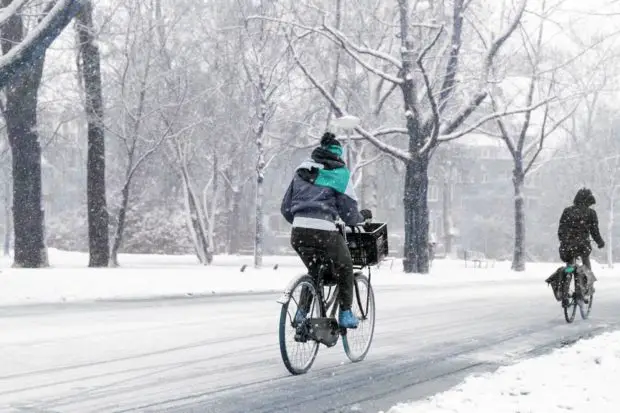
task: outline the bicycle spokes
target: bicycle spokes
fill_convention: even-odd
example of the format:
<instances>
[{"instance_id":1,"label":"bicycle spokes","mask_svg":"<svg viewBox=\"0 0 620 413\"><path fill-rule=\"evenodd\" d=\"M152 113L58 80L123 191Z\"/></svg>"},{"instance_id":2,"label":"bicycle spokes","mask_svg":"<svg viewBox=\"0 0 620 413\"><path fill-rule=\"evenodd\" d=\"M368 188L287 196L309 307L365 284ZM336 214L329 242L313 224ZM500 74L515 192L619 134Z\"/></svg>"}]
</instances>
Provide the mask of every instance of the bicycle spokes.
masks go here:
<instances>
[{"instance_id":1,"label":"bicycle spokes","mask_svg":"<svg viewBox=\"0 0 620 413\"><path fill-rule=\"evenodd\" d=\"M356 362L364 359L370 347L374 333L375 319L375 307L374 294L368 279L363 275L358 275L355 279L355 283L354 287L355 293L355 298L353 303L352 310L356 316L360 319L357 329L347 330L346 335L343 335L343 344L347 355L351 361Z\"/></svg>"},{"instance_id":2,"label":"bicycle spokes","mask_svg":"<svg viewBox=\"0 0 620 413\"><path fill-rule=\"evenodd\" d=\"M301 374L306 372L312 365L318 351L318 343L311 339L309 319L319 316L319 308L317 304L317 296L315 288L310 277L302 277L291 290L290 299L282 306L279 331L280 350L285 365L292 374Z\"/></svg>"}]
</instances>

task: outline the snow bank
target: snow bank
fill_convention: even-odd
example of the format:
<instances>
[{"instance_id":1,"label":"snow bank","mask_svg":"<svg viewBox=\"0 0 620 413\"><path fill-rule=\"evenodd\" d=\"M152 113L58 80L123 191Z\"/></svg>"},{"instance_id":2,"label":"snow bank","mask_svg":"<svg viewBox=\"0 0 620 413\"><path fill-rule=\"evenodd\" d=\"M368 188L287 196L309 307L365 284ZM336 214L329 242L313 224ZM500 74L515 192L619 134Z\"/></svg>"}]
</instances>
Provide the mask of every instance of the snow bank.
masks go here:
<instances>
[{"instance_id":1,"label":"snow bank","mask_svg":"<svg viewBox=\"0 0 620 413\"><path fill-rule=\"evenodd\" d=\"M88 258L86 254L49 249L50 269L10 269L11 260L6 258L0 259L0 306L34 303L51 303L108 299L133 299L169 296L188 296L233 293L281 291L292 277L304 271L300 260L293 256L279 256L265 257L263 269L257 270L252 267L252 256L216 256L212 266L201 266L193 256L137 255L119 255L120 268L87 269ZM542 281L556 268L558 264L539 264L530 266L525 274L510 271L509 263L497 263L492 269L465 268L463 261L451 260L436 260L429 275L409 274L402 273L402 263L398 261L385 261L380 268L373 271L373 284L379 286L415 285L434 287L447 283L469 285L478 282L517 280L540 280L542 292L545 287ZM240 271L243 265L247 266L244 271ZM597 276L601 277L601 272L597 270Z\"/></svg>"},{"instance_id":2,"label":"snow bank","mask_svg":"<svg viewBox=\"0 0 620 413\"><path fill-rule=\"evenodd\" d=\"M574 413L609 412L617 411L620 404L620 395L617 384L620 380L620 331L604 334L588 340L583 340L572 346L557 350L548 355L524 361L514 365L500 368L497 372L468 378L464 383L451 390L434 396L426 400L410 404L400 404L391 408L388 413L511 413L519 412L536 413L565 413L569 411Z\"/></svg>"}]
</instances>

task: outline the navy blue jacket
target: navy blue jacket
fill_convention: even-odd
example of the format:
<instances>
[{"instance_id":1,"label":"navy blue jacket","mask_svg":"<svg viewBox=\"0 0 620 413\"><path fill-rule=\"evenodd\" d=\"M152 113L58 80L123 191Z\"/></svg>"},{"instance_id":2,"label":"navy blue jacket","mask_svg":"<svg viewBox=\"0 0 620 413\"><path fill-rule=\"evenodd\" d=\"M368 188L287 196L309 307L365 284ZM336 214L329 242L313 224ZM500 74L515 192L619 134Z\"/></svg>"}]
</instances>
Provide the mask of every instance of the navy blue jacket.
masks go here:
<instances>
[{"instance_id":1,"label":"navy blue jacket","mask_svg":"<svg viewBox=\"0 0 620 413\"><path fill-rule=\"evenodd\" d=\"M312 218L331 222L335 222L339 217L346 225L357 225L364 221L358 209L358 205L350 179L346 184L346 188L342 193L332 187L318 185L302 178L300 172L312 170L324 170L324 165L311 161L307 161L298 167L295 175L284 196L281 206L281 213L288 222L293 224L295 217Z\"/></svg>"}]
</instances>

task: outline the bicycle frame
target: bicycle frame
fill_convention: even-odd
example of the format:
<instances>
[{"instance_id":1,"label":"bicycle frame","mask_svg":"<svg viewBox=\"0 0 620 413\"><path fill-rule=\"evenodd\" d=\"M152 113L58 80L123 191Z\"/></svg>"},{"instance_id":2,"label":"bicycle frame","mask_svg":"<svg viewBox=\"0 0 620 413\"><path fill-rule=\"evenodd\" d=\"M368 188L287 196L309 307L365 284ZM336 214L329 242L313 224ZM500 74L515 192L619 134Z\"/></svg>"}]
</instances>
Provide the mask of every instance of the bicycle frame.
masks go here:
<instances>
[{"instance_id":1,"label":"bicycle frame","mask_svg":"<svg viewBox=\"0 0 620 413\"><path fill-rule=\"evenodd\" d=\"M318 294L321 307L321 315L326 318L329 310L329 318L335 318L336 312L339 306L337 299L339 290L338 286L334 286L333 291L331 291L327 294L327 298L325 298L324 291L324 286L319 283L319 287L317 293Z\"/></svg>"},{"instance_id":2,"label":"bicycle frame","mask_svg":"<svg viewBox=\"0 0 620 413\"><path fill-rule=\"evenodd\" d=\"M316 291L320 302L321 308L320 308L322 316L326 316L328 310L333 306L331 310L331 316L334 316L338 306L336 302L336 299L338 295L338 287L334 286L334 291L329 293L327 300L324 297L324 284L322 280L322 276L321 275L317 281L315 281ZM306 275L301 275L290 280L284 291L276 301L278 303L284 305L290 300L292 291L298 283L298 279Z\"/></svg>"}]
</instances>

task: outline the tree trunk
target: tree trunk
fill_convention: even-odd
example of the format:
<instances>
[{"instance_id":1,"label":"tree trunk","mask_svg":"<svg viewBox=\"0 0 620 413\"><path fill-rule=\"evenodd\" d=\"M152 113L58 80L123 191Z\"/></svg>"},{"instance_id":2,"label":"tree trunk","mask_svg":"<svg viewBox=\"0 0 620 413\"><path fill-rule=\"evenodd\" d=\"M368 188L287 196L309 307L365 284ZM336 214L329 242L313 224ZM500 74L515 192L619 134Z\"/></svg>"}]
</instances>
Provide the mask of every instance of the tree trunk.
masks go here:
<instances>
[{"instance_id":1,"label":"tree trunk","mask_svg":"<svg viewBox=\"0 0 620 413\"><path fill-rule=\"evenodd\" d=\"M332 56L336 55L335 56L334 60L333 77L333 81L330 90L331 96L336 98L339 87L339 82L340 70L342 55L342 49L340 45L333 43L334 50ZM336 0L335 13L335 17L334 28L339 31L341 30L342 22L342 12L343 0ZM331 106L327 116L326 129L329 129L332 118L334 114L334 110Z\"/></svg>"},{"instance_id":2,"label":"tree trunk","mask_svg":"<svg viewBox=\"0 0 620 413\"><path fill-rule=\"evenodd\" d=\"M376 162L367 166L367 168L364 179L362 183L363 193L363 201L362 205L366 208L369 209L375 213L378 208L378 184L377 169Z\"/></svg>"},{"instance_id":3,"label":"tree trunk","mask_svg":"<svg viewBox=\"0 0 620 413\"><path fill-rule=\"evenodd\" d=\"M608 214L607 237L607 260L609 268L614 268L613 259L613 231L614 221L615 213L614 215L615 199L615 188L614 188L610 197L610 201Z\"/></svg>"},{"instance_id":4,"label":"tree trunk","mask_svg":"<svg viewBox=\"0 0 620 413\"><path fill-rule=\"evenodd\" d=\"M219 174L217 154L214 153L213 174L210 185L205 186L203 193L203 209L205 212L205 219L207 226L206 231L207 245L211 246L210 251L217 251L215 239L215 232L218 208L219 192ZM211 188L211 198L208 197L208 189Z\"/></svg>"},{"instance_id":5,"label":"tree trunk","mask_svg":"<svg viewBox=\"0 0 620 413\"><path fill-rule=\"evenodd\" d=\"M41 149L37 128L37 114L38 92L42 75L45 53L43 52L34 59L28 70L22 71L12 78L6 90L6 100L5 119L12 156L13 196L13 212L15 239L14 244L14 266L32 268L48 266L44 235L44 214L42 202ZM22 16L18 14L11 17L2 28L2 49L4 54L8 53L14 45L23 40L25 35ZM12 1L3 0L3 6L8 6Z\"/></svg>"},{"instance_id":6,"label":"tree trunk","mask_svg":"<svg viewBox=\"0 0 620 413\"><path fill-rule=\"evenodd\" d=\"M406 167L404 189L404 211L405 239L403 264L405 273L429 273L429 247L428 243L429 217L427 194L428 188L428 181L429 152L420 153L431 133L422 124L419 110L415 78L415 61L416 49L413 38L409 33L409 2L405 0L399 0L400 32L402 44L401 51L402 63L401 76L405 79L400 86L403 97L404 109L407 121L408 143L408 152L411 158L404 163Z\"/></svg>"},{"instance_id":7,"label":"tree trunk","mask_svg":"<svg viewBox=\"0 0 620 413\"><path fill-rule=\"evenodd\" d=\"M230 254L237 254L240 252L242 244L241 217L241 209L242 193L240 188L232 188L232 196L231 215L229 231L230 233Z\"/></svg>"},{"instance_id":8,"label":"tree trunk","mask_svg":"<svg viewBox=\"0 0 620 413\"><path fill-rule=\"evenodd\" d=\"M212 263L213 259L213 255L211 251L207 232L203 223L203 213L200 208L199 198L196 195L191 183L190 177L186 167L182 166L181 171L183 180L183 184L188 220L188 226L193 242L196 254L201 264L208 265Z\"/></svg>"},{"instance_id":9,"label":"tree trunk","mask_svg":"<svg viewBox=\"0 0 620 413\"><path fill-rule=\"evenodd\" d=\"M231 254L232 233L233 233L232 227L233 191L230 185L226 185L224 199L224 206L223 229L221 239L224 247L223 252L226 254ZM230 182L230 178L226 172L225 175L228 183Z\"/></svg>"},{"instance_id":10,"label":"tree trunk","mask_svg":"<svg viewBox=\"0 0 620 413\"><path fill-rule=\"evenodd\" d=\"M79 55L81 60L81 70L84 84L85 104L88 126L87 184L88 231L89 241L89 267L104 267L108 265L110 260L109 235L109 220L106 197L105 162L105 138L103 122L104 116L104 109L102 93L102 82L100 64L100 55L95 38L95 33L92 16L93 10L92 1L87 1L78 16L77 28L80 45ZM115 256L113 261L117 264Z\"/></svg>"},{"instance_id":11,"label":"tree trunk","mask_svg":"<svg viewBox=\"0 0 620 413\"><path fill-rule=\"evenodd\" d=\"M261 76L258 87L261 98L259 110L259 122L256 134L257 158L256 170L257 176L256 185L255 226L254 262L255 268L261 268L263 263L264 229L263 221L264 217L263 211L264 189L264 176L266 165L265 159L264 138L264 134L267 118L267 103L265 97L265 85Z\"/></svg>"},{"instance_id":12,"label":"tree trunk","mask_svg":"<svg viewBox=\"0 0 620 413\"><path fill-rule=\"evenodd\" d=\"M525 270L525 219L524 200L523 189L525 176L521 169L518 165L515 169L513 177L514 193L515 230L514 251L512 266L512 270L521 272Z\"/></svg>"},{"instance_id":13,"label":"tree trunk","mask_svg":"<svg viewBox=\"0 0 620 413\"><path fill-rule=\"evenodd\" d=\"M428 171L429 159L425 156L418 156L414 160L407 162L406 169L404 195L405 225L404 270L407 273L428 273L429 269L428 238L429 221L427 197L428 183Z\"/></svg>"},{"instance_id":14,"label":"tree trunk","mask_svg":"<svg viewBox=\"0 0 620 413\"><path fill-rule=\"evenodd\" d=\"M11 202L11 188L10 177L6 176L5 184L4 215L5 220L4 245L4 256L10 256L11 241L12 227Z\"/></svg>"},{"instance_id":15,"label":"tree trunk","mask_svg":"<svg viewBox=\"0 0 620 413\"><path fill-rule=\"evenodd\" d=\"M443 211L442 212L444 235L444 246L447 257L452 253L453 233L452 208L452 169L451 165L447 165L448 169L444 177L442 200Z\"/></svg>"},{"instance_id":16,"label":"tree trunk","mask_svg":"<svg viewBox=\"0 0 620 413\"><path fill-rule=\"evenodd\" d=\"M118 252L122 244L124 230L125 228L126 215L129 201L130 191L130 178L127 178L124 186L121 192L122 199L121 202L121 206L118 213L117 223L110 255L109 265L115 267L119 266L118 257Z\"/></svg>"},{"instance_id":17,"label":"tree trunk","mask_svg":"<svg viewBox=\"0 0 620 413\"><path fill-rule=\"evenodd\" d=\"M263 221L264 217L263 210L264 187L263 183L264 179L262 171L257 178L256 214L255 246L254 257L254 264L257 269L262 267L263 259L264 237L264 228Z\"/></svg>"}]
</instances>

